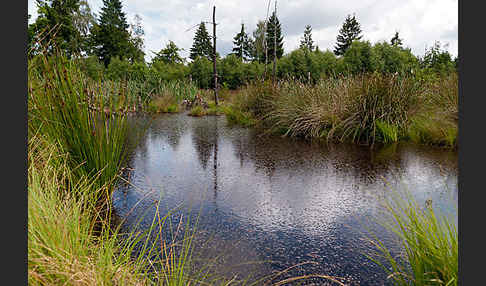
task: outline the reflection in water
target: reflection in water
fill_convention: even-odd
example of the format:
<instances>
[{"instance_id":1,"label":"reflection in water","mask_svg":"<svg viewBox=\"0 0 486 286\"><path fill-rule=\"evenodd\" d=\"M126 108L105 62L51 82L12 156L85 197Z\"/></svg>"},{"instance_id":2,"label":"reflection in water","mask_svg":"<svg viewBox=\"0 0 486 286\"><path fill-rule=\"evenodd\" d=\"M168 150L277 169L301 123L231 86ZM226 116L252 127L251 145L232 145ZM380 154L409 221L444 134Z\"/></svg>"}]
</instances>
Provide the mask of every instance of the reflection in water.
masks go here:
<instances>
[{"instance_id":1,"label":"reflection in water","mask_svg":"<svg viewBox=\"0 0 486 286\"><path fill-rule=\"evenodd\" d=\"M217 160L218 152L218 121L215 117L214 123L215 121L215 128L214 147L214 157L213 161L214 171L214 196L213 200L215 209L215 212L217 212L217 202L218 182L218 177L217 173L218 159Z\"/></svg>"},{"instance_id":2,"label":"reflection in water","mask_svg":"<svg viewBox=\"0 0 486 286\"><path fill-rule=\"evenodd\" d=\"M316 273L345 277L351 285L382 285L386 279L382 271L361 255L370 247L363 240L363 233L370 229L384 239L388 245L393 245L392 237L372 221L380 217L379 209L380 199L386 197L392 189L407 189L415 195L421 203L430 198L435 208L444 213L450 212L452 206L446 203L450 197L457 198L457 156L456 152L398 144L390 145L378 150L352 145L325 145L286 138L261 136L252 130L227 126L224 117L193 118L182 114L161 116L155 119L130 161L133 170L129 178L136 187L126 187L124 192L114 192L114 204L117 212L127 219L126 227L133 227L140 215L145 214L141 226L149 224L154 213L154 202L160 199L159 207L168 211L183 204L179 212L194 217L199 216L196 254L200 258L218 257L216 264L220 274L229 276L236 273L240 276L269 274L303 262L313 262L294 268L280 278L305 274ZM267 261L263 264L247 263L252 261ZM207 168L212 159L213 168Z\"/></svg>"}]
</instances>

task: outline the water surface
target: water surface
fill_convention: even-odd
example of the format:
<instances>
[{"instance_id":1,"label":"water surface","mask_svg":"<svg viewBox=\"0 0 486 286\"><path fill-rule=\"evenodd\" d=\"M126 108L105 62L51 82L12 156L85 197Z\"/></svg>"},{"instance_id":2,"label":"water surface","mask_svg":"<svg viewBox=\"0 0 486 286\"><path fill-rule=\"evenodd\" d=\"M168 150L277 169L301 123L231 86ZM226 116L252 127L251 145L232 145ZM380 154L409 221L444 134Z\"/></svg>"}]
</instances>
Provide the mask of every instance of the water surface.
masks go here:
<instances>
[{"instance_id":1,"label":"water surface","mask_svg":"<svg viewBox=\"0 0 486 286\"><path fill-rule=\"evenodd\" d=\"M421 204L427 199L432 199L434 209L446 214L453 212L457 195L457 153L437 148L423 147L406 144L396 144L372 150L368 147L346 144L324 144L274 136L263 136L254 130L227 126L224 116L196 118L181 114L159 116L154 119L132 155L129 165L132 169L128 176L132 185L121 186L114 194L114 205L118 215L126 219L125 228L133 227L141 215L146 214L140 225L142 228L150 224L157 204L162 212L180 207L173 215L177 219L182 214L187 217L199 216L196 255L202 259L213 259L217 270L222 275L257 276L266 275L302 263L278 278L317 273L341 277L351 285L385 285L386 276L381 269L368 261L362 254L370 249L364 238L369 228L390 245L394 245L391 235L375 223L381 218L380 201L394 190L409 190ZM326 285L324 280L308 280L308 285ZM264 260L265 263L244 263Z\"/></svg>"}]
</instances>

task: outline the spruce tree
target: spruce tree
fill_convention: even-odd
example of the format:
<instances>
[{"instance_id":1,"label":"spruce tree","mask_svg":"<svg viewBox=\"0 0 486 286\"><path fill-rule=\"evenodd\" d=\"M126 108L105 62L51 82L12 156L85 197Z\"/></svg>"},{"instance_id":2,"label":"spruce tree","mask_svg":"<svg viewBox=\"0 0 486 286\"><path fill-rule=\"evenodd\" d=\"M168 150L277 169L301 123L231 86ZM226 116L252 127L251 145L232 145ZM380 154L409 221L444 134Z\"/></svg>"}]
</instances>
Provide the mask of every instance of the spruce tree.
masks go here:
<instances>
[{"instance_id":1,"label":"spruce tree","mask_svg":"<svg viewBox=\"0 0 486 286\"><path fill-rule=\"evenodd\" d=\"M395 32L395 34L393 38L391 40L391 45L394 46L401 47L402 45L402 39L399 38L399 33L397 32Z\"/></svg>"},{"instance_id":2,"label":"spruce tree","mask_svg":"<svg viewBox=\"0 0 486 286\"><path fill-rule=\"evenodd\" d=\"M246 61L246 60L250 59L251 55L251 41L248 36L248 35L244 30L244 24L242 24L241 29L241 31L234 37L234 41L233 42L234 46L232 50L233 54L234 54L239 58Z\"/></svg>"},{"instance_id":3,"label":"spruce tree","mask_svg":"<svg viewBox=\"0 0 486 286\"><path fill-rule=\"evenodd\" d=\"M300 45L300 49L306 50L309 51L313 51L314 47L312 37L312 29L310 25L306 25L303 37L301 40Z\"/></svg>"},{"instance_id":4,"label":"spruce tree","mask_svg":"<svg viewBox=\"0 0 486 286\"><path fill-rule=\"evenodd\" d=\"M359 34L362 32L359 24L354 15L351 18L351 15L348 15L343 23L342 27L339 31L339 35L337 37L337 45L334 50L334 53L339 56L344 54L354 40L359 40L363 37Z\"/></svg>"},{"instance_id":5,"label":"spruce tree","mask_svg":"<svg viewBox=\"0 0 486 286\"><path fill-rule=\"evenodd\" d=\"M179 55L179 51L181 51L184 49L177 47L177 46L173 41L169 41L165 48L163 48L160 52L156 53L156 56L152 59L152 63L154 63L158 61L160 61L167 64L180 64L184 62L184 59Z\"/></svg>"},{"instance_id":6,"label":"spruce tree","mask_svg":"<svg viewBox=\"0 0 486 286\"><path fill-rule=\"evenodd\" d=\"M268 49L267 56L268 54L268 61L272 61L274 57L274 51L275 47L274 43L276 34L276 53L277 59L281 58L284 52L283 47L283 37L281 34L281 25L274 11L271 16L267 25L266 42Z\"/></svg>"},{"instance_id":7,"label":"spruce tree","mask_svg":"<svg viewBox=\"0 0 486 286\"><path fill-rule=\"evenodd\" d=\"M211 43L211 39L206 29L204 22L201 22L195 34L193 44L190 50L190 54L189 58L194 61L198 56L205 57L210 60L214 59L213 58L213 48Z\"/></svg>"},{"instance_id":8,"label":"spruce tree","mask_svg":"<svg viewBox=\"0 0 486 286\"><path fill-rule=\"evenodd\" d=\"M129 26L126 19L125 14L122 10L122 5L120 0L103 0L103 5L101 12L99 23L93 26L91 31L94 48L94 52L105 65L107 67L113 57L118 57L121 59L126 58L130 53L131 46L130 39L130 35L128 31Z\"/></svg>"}]
</instances>

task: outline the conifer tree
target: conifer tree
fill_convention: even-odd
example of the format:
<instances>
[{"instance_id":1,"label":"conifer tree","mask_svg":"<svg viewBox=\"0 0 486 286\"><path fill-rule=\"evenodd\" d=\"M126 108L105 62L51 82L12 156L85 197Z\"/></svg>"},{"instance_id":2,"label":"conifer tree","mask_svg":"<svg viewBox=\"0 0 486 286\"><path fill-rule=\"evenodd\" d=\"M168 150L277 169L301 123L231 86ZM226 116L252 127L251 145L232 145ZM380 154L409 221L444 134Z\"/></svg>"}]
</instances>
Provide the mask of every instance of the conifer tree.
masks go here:
<instances>
[{"instance_id":1,"label":"conifer tree","mask_svg":"<svg viewBox=\"0 0 486 286\"><path fill-rule=\"evenodd\" d=\"M163 63L170 64L180 64L184 62L184 59L179 55L179 51L181 51L184 49L177 47L177 46L173 41L169 41L165 48L163 48L160 52L156 53L156 56L152 59L152 63L159 61L162 61Z\"/></svg>"},{"instance_id":2,"label":"conifer tree","mask_svg":"<svg viewBox=\"0 0 486 286\"><path fill-rule=\"evenodd\" d=\"M248 36L248 35L244 30L244 24L242 24L241 29L241 30L234 38L233 44L234 44L232 51L237 57L245 61L251 58L251 41Z\"/></svg>"},{"instance_id":3,"label":"conifer tree","mask_svg":"<svg viewBox=\"0 0 486 286\"><path fill-rule=\"evenodd\" d=\"M276 53L277 59L281 58L284 52L283 47L283 37L281 34L281 25L274 11L271 16L267 25L266 42L268 49L267 56L268 54L268 61L272 61L274 57L274 51L275 47L274 42L275 34L276 36Z\"/></svg>"},{"instance_id":4,"label":"conifer tree","mask_svg":"<svg viewBox=\"0 0 486 286\"><path fill-rule=\"evenodd\" d=\"M300 45L300 49L311 51L313 51L314 47L312 37L312 29L310 25L306 25L303 37L301 40Z\"/></svg>"},{"instance_id":5,"label":"conifer tree","mask_svg":"<svg viewBox=\"0 0 486 286\"><path fill-rule=\"evenodd\" d=\"M359 24L354 15L351 18L351 15L348 15L343 23L342 27L339 31L339 35L337 37L337 45L334 50L334 53L339 56L344 54L354 40L359 40L363 37L359 34L362 32Z\"/></svg>"},{"instance_id":6,"label":"conifer tree","mask_svg":"<svg viewBox=\"0 0 486 286\"><path fill-rule=\"evenodd\" d=\"M128 31L129 26L126 19L125 14L122 10L122 5L120 0L103 0L103 6L101 9L101 13L99 23L93 26L91 31L94 48L94 52L105 65L106 67L109 65L111 58L118 57L121 59L126 58L130 53L131 44L130 41L130 35Z\"/></svg>"},{"instance_id":7,"label":"conifer tree","mask_svg":"<svg viewBox=\"0 0 486 286\"><path fill-rule=\"evenodd\" d=\"M402 45L402 39L399 38L399 33L397 32L395 32L395 34L393 38L391 40L391 45L394 46L401 47Z\"/></svg>"},{"instance_id":8,"label":"conifer tree","mask_svg":"<svg viewBox=\"0 0 486 286\"><path fill-rule=\"evenodd\" d=\"M189 58L194 61L198 56L206 57L207 59L212 60L213 58L213 50L210 37L206 29L204 22L201 22L195 34L193 44L190 50L190 54Z\"/></svg>"}]
</instances>

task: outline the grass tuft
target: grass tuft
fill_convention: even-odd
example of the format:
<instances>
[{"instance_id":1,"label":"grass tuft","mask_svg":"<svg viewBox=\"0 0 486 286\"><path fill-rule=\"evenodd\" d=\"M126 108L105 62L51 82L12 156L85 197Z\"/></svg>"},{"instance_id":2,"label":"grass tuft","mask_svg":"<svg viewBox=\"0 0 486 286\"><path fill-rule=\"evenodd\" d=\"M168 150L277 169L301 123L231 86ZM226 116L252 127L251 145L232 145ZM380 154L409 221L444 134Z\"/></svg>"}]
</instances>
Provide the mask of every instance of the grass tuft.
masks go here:
<instances>
[{"instance_id":1,"label":"grass tuft","mask_svg":"<svg viewBox=\"0 0 486 286\"><path fill-rule=\"evenodd\" d=\"M388 273L388 277L394 285L458 285L458 240L456 226L450 218L443 216L438 216L434 211L429 200L425 206L419 206L410 194L395 194L392 198L385 201L384 209L389 219L384 223L385 227L393 232L398 238L402 251L399 255L395 255L377 238L370 239L376 251L367 255L372 261L379 265Z\"/></svg>"}]
</instances>

